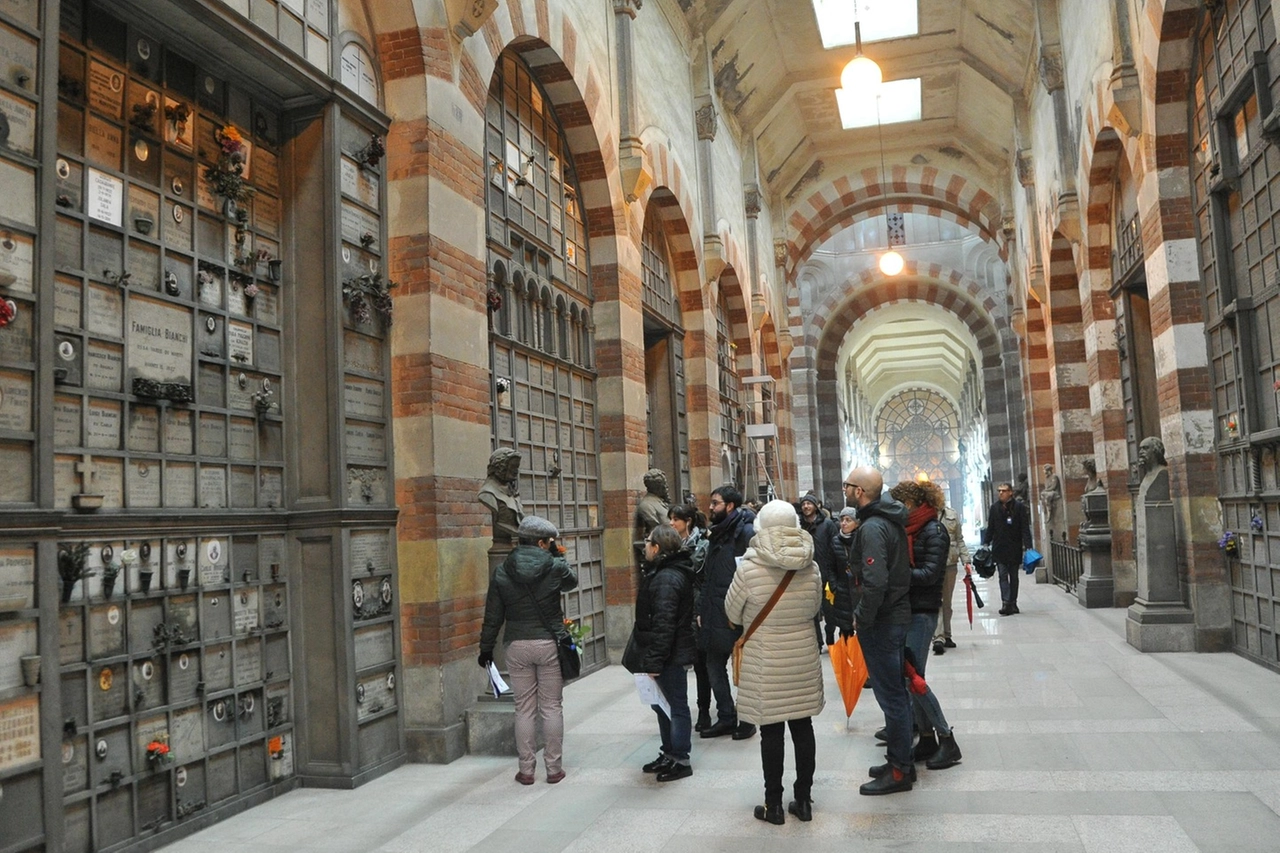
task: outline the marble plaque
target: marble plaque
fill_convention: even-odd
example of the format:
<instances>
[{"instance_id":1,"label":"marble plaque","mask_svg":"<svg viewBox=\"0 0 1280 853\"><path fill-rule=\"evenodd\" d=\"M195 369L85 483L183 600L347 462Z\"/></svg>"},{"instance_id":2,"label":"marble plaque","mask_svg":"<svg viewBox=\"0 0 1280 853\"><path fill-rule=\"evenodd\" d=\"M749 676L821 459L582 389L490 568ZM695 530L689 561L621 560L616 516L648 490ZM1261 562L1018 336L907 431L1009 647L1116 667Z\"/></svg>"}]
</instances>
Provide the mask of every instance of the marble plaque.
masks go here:
<instances>
[{"instance_id":1,"label":"marble plaque","mask_svg":"<svg viewBox=\"0 0 1280 853\"><path fill-rule=\"evenodd\" d=\"M95 458L96 471L94 481L96 489L104 496L103 508L123 508L123 459Z\"/></svg>"},{"instance_id":2,"label":"marble plaque","mask_svg":"<svg viewBox=\"0 0 1280 853\"><path fill-rule=\"evenodd\" d=\"M174 704L195 700L200 696L197 687L200 680L199 652L194 650L175 653L170 656L168 669L169 681L169 703Z\"/></svg>"},{"instance_id":3,"label":"marble plaque","mask_svg":"<svg viewBox=\"0 0 1280 853\"><path fill-rule=\"evenodd\" d=\"M232 467L229 485L230 506L238 508L255 507L255 483L256 479L253 468Z\"/></svg>"},{"instance_id":4,"label":"marble plaque","mask_svg":"<svg viewBox=\"0 0 1280 853\"><path fill-rule=\"evenodd\" d=\"M274 371L280 370L280 335L259 328L256 337L256 364L260 369Z\"/></svg>"},{"instance_id":5,"label":"marble plaque","mask_svg":"<svg viewBox=\"0 0 1280 853\"><path fill-rule=\"evenodd\" d=\"M192 422L192 413L187 410L166 408L164 412L164 445L165 451L171 454L189 455L193 453Z\"/></svg>"},{"instance_id":6,"label":"marble plaque","mask_svg":"<svg viewBox=\"0 0 1280 853\"><path fill-rule=\"evenodd\" d=\"M385 427L378 425L353 422L347 422L345 429L346 447L349 459L356 462L380 462L385 460L386 454Z\"/></svg>"},{"instance_id":7,"label":"marble plaque","mask_svg":"<svg viewBox=\"0 0 1280 853\"><path fill-rule=\"evenodd\" d=\"M128 224L134 231L147 235L154 234L154 224L159 212L159 198L156 194L136 185L131 185L128 190L129 216L130 220ZM150 225L138 220L150 220Z\"/></svg>"},{"instance_id":8,"label":"marble plaque","mask_svg":"<svg viewBox=\"0 0 1280 853\"><path fill-rule=\"evenodd\" d=\"M227 312L243 316L248 316L247 300L244 293L244 285L237 277L229 276L227 290Z\"/></svg>"},{"instance_id":9,"label":"marble plaque","mask_svg":"<svg viewBox=\"0 0 1280 853\"><path fill-rule=\"evenodd\" d=\"M343 157L341 164L341 189L343 193L362 202L366 205L376 209L378 205L378 183L375 177L370 175L351 159Z\"/></svg>"},{"instance_id":10,"label":"marble plaque","mask_svg":"<svg viewBox=\"0 0 1280 853\"><path fill-rule=\"evenodd\" d=\"M354 631L354 656L356 669L361 670L378 664L390 662L394 659L394 638L391 624L383 624Z\"/></svg>"},{"instance_id":11,"label":"marble plaque","mask_svg":"<svg viewBox=\"0 0 1280 853\"><path fill-rule=\"evenodd\" d=\"M232 684L232 667L230 645L224 644L217 646L210 647L205 651L204 667L206 686L206 693L230 688ZM220 606L225 606L225 596L220 596Z\"/></svg>"},{"instance_id":12,"label":"marble plaque","mask_svg":"<svg viewBox=\"0 0 1280 853\"><path fill-rule=\"evenodd\" d=\"M390 567L387 535L386 531L360 531L350 534L351 571L355 574L386 569Z\"/></svg>"},{"instance_id":13,"label":"marble plaque","mask_svg":"<svg viewBox=\"0 0 1280 853\"><path fill-rule=\"evenodd\" d=\"M389 498L386 471L382 469L353 466L347 468L347 500L350 505L387 505Z\"/></svg>"},{"instance_id":14,"label":"marble plaque","mask_svg":"<svg viewBox=\"0 0 1280 853\"><path fill-rule=\"evenodd\" d=\"M199 171L199 175L196 187L197 187L197 202L200 207L208 210L215 211L223 207L220 203L219 198L214 192L211 184L205 174L205 170L202 166Z\"/></svg>"},{"instance_id":15,"label":"marble plaque","mask_svg":"<svg viewBox=\"0 0 1280 853\"><path fill-rule=\"evenodd\" d=\"M224 408L226 396L224 373L222 367L218 365L201 363L197 381L197 396L203 406Z\"/></svg>"},{"instance_id":16,"label":"marble plaque","mask_svg":"<svg viewBox=\"0 0 1280 853\"><path fill-rule=\"evenodd\" d=\"M55 280L54 291L54 321L56 325L72 329L81 328L81 286L79 282L58 276Z\"/></svg>"},{"instance_id":17,"label":"marble plaque","mask_svg":"<svg viewBox=\"0 0 1280 853\"><path fill-rule=\"evenodd\" d=\"M252 325L232 321L227 323L227 337L229 358L234 362L242 364L254 364L254 338ZM231 291L243 293L237 288L233 287ZM228 311L232 310L229 305Z\"/></svg>"},{"instance_id":18,"label":"marble plaque","mask_svg":"<svg viewBox=\"0 0 1280 853\"><path fill-rule=\"evenodd\" d=\"M199 636L198 631L198 614L196 600L194 595L174 596L169 600L168 621L182 632L186 637L194 639ZM178 561L178 566L194 565L194 559L190 551L195 545L194 541L175 543L171 539L170 544L175 549L180 544L188 545L188 554L185 562ZM180 589L180 584L175 581L172 587Z\"/></svg>"},{"instance_id":19,"label":"marble plaque","mask_svg":"<svg viewBox=\"0 0 1280 853\"><path fill-rule=\"evenodd\" d=\"M32 374L26 372L0 371L0 429L22 432L30 432L32 428Z\"/></svg>"},{"instance_id":20,"label":"marble plaque","mask_svg":"<svg viewBox=\"0 0 1280 853\"><path fill-rule=\"evenodd\" d=\"M34 547L11 545L0 548L0 612L33 608L35 604L35 554Z\"/></svg>"},{"instance_id":21,"label":"marble plaque","mask_svg":"<svg viewBox=\"0 0 1280 853\"><path fill-rule=\"evenodd\" d=\"M39 695L31 695L0 705L0 772L38 761L40 757Z\"/></svg>"},{"instance_id":22,"label":"marble plaque","mask_svg":"<svg viewBox=\"0 0 1280 853\"><path fill-rule=\"evenodd\" d=\"M394 706L395 698L394 689L388 683L388 673L382 673L364 678L357 682L356 692L357 704L357 720L363 720Z\"/></svg>"},{"instance_id":23,"label":"marble plaque","mask_svg":"<svg viewBox=\"0 0 1280 853\"><path fill-rule=\"evenodd\" d=\"M132 240L128 244L126 267L133 275L130 286L135 291L143 290L157 292L161 291L160 260L159 250L155 247Z\"/></svg>"},{"instance_id":24,"label":"marble plaque","mask_svg":"<svg viewBox=\"0 0 1280 853\"><path fill-rule=\"evenodd\" d=\"M261 378L251 373L237 370L233 367L228 379L227 408L248 411L253 411L253 402L250 395L261 388Z\"/></svg>"},{"instance_id":25,"label":"marble plaque","mask_svg":"<svg viewBox=\"0 0 1280 853\"><path fill-rule=\"evenodd\" d=\"M136 767L145 768L149 766L146 750L149 743L156 740L168 741L168 728L166 716L158 716L137 721L135 730L134 751L134 762Z\"/></svg>"},{"instance_id":26,"label":"marble plaque","mask_svg":"<svg viewBox=\"0 0 1280 853\"><path fill-rule=\"evenodd\" d=\"M88 161L108 168L113 171L120 171L123 146L123 136L120 127L90 114L86 124L87 135L86 154ZM91 168L89 182L87 211L92 217L118 226L122 225L124 187L122 181Z\"/></svg>"},{"instance_id":27,"label":"marble plaque","mask_svg":"<svg viewBox=\"0 0 1280 853\"><path fill-rule=\"evenodd\" d=\"M133 709L135 713L144 707L150 709L164 705L166 681L163 670L163 658L156 657L140 660L135 660L131 668L131 676L134 693Z\"/></svg>"},{"instance_id":28,"label":"marble plaque","mask_svg":"<svg viewBox=\"0 0 1280 853\"><path fill-rule=\"evenodd\" d=\"M193 352L192 339L192 318L189 310L150 298L133 295L129 302L129 358L131 375L163 382L190 382L192 377L191 362Z\"/></svg>"},{"instance_id":29,"label":"marble plaque","mask_svg":"<svg viewBox=\"0 0 1280 853\"><path fill-rule=\"evenodd\" d=\"M89 388L98 390L121 391L123 364L123 349L118 345L107 344L91 340L86 350L85 384Z\"/></svg>"},{"instance_id":30,"label":"marble plaque","mask_svg":"<svg viewBox=\"0 0 1280 853\"><path fill-rule=\"evenodd\" d=\"M234 682L237 687L256 683L262 680L262 651L261 640L257 638L252 638L247 641L243 640L237 643L235 649Z\"/></svg>"},{"instance_id":31,"label":"marble plaque","mask_svg":"<svg viewBox=\"0 0 1280 853\"><path fill-rule=\"evenodd\" d=\"M34 155L36 109L34 105L27 101L4 92L0 92L0 113L7 121L10 135L1 143L10 150L29 156Z\"/></svg>"},{"instance_id":32,"label":"marble plaque","mask_svg":"<svg viewBox=\"0 0 1280 853\"><path fill-rule=\"evenodd\" d=\"M65 664L81 662L84 658L83 615L80 607L68 607L60 610L58 620L59 644L59 664Z\"/></svg>"},{"instance_id":33,"label":"marble plaque","mask_svg":"<svg viewBox=\"0 0 1280 853\"><path fill-rule=\"evenodd\" d=\"M123 654L125 649L125 624L123 607L118 604L108 604L91 608L89 616L88 629L89 653L91 660Z\"/></svg>"},{"instance_id":34,"label":"marble plaque","mask_svg":"<svg viewBox=\"0 0 1280 853\"><path fill-rule=\"evenodd\" d=\"M255 197L254 204L254 220L258 229L273 236L279 236L280 220L280 209L279 202L275 197L264 194L260 194Z\"/></svg>"},{"instance_id":35,"label":"marble plaque","mask_svg":"<svg viewBox=\"0 0 1280 853\"><path fill-rule=\"evenodd\" d=\"M98 61L91 61L89 65L88 84L88 100L90 107L94 110L119 119L122 111L124 87L124 77L122 73Z\"/></svg>"},{"instance_id":36,"label":"marble plaque","mask_svg":"<svg viewBox=\"0 0 1280 853\"><path fill-rule=\"evenodd\" d=\"M63 773L63 786L64 794L74 793L85 788L88 783L88 770L87 737L81 736L69 741L64 740L61 747L61 753Z\"/></svg>"},{"instance_id":37,"label":"marble plaque","mask_svg":"<svg viewBox=\"0 0 1280 853\"><path fill-rule=\"evenodd\" d=\"M5 198L5 215L27 226L35 228L35 171L6 160L0 159L0 198Z\"/></svg>"},{"instance_id":38,"label":"marble plaque","mask_svg":"<svg viewBox=\"0 0 1280 853\"><path fill-rule=\"evenodd\" d=\"M366 211L352 204L344 202L341 209L341 233L342 239L354 245L362 245L361 240L362 235L372 235L373 239L372 247L377 247L380 237L380 224L377 218Z\"/></svg>"},{"instance_id":39,"label":"marble plaque","mask_svg":"<svg viewBox=\"0 0 1280 853\"><path fill-rule=\"evenodd\" d=\"M17 317L6 326L0 334L0 363L9 362L27 362L33 360L32 346L33 342L34 313L28 304L24 304L17 313Z\"/></svg>"},{"instance_id":40,"label":"marble plaque","mask_svg":"<svg viewBox=\"0 0 1280 853\"><path fill-rule=\"evenodd\" d=\"M123 300L122 292L118 287L90 284L88 290L86 328L93 333L119 338L122 333Z\"/></svg>"},{"instance_id":41,"label":"marble plaque","mask_svg":"<svg viewBox=\"0 0 1280 853\"><path fill-rule=\"evenodd\" d=\"M344 380L344 412L348 417L363 418L385 418L384 386L382 382L366 380L349 376Z\"/></svg>"},{"instance_id":42,"label":"marble plaque","mask_svg":"<svg viewBox=\"0 0 1280 853\"><path fill-rule=\"evenodd\" d=\"M128 462L126 477L127 499L130 507L161 507L161 469L159 460L149 460L133 459Z\"/></svg>"},{"instance_id":43,"label":"marble plaque","mask_svg":"<svg viewBox=\"0 0 1280 853\"><path fill-rule=\"evenodd\" d=\"M59 449L80 447L82 426L81 411L81 400L77 397L69 397L59 396L54 399L54 445Z\"/></svg>"},{"instance_id":44,"label":"marble plaque","mask_svg":"<svg viewBox=\"0 0 1280 853\"><path fill-rule=\"evenodd\" d=\"M12 292L31 293L33 288L34 239L26 234L7 230L0 230L0 284Z\"/></svg>"},{"instance_id":45,"label":"marble plaque","mask_svg":"<svg viewBox=\"0 0 1280 853\"><path fill-rule=\"evenodd\" d=\"M228 435L227 455L234 460L252 460L256 458L256 428L253 421L239 418L232 418Z\"/></svg>"},{"instance_id":46,"label":"marble plaque","mask_svg":"<svg viewBox=\"0 0 1280 853\"><path fill-rule=\"evenodd\" d=\"M202 466L199 473L199 506L203 508L225 508L227 504L227 473L225 468Z\"/></svg>"},{"instance_id":47,"label":"marble plaque","mask_svg":"<svg viewBox=\"0 0 1280 853\"><path fill-rule=\"evenodd\" d=\"M160 434L160 414L159 409L153 406L140 405L136 404L130 407L127 445L129 450L145 452L158 452L160 448L159 444Z\"/></svg>"},{"instance_id":48,"label":"marble plaque","mask_svg":"<svg viewBox=\"0 0 1280 853\"><path fill-rule=\"evenodd\" d=\"M200 760L205 751L203 720L204 715L202 706L196 706L174 712L170 737L171 756L178 765ZM197 670L194 664L189 669L193 672Z\"/></svg>"},{"instance_id":49,"label":"marble plaque","mask_svg":"<svg viewBox=\"0 0 1280 853\"><path fill-rule=\"evenodd\" d=\"M344 337L344 352L346 365L349 369L380 376L383 370L382 342L377 339L351 331L346 331Z\"/></svg>"},{"instance_id":50,"label":"marble plaque","mask_svg":"<svg viewBox=\"0 0 1280 853\"><path fill-rule=\"evenodd\" d=\"M264 148L260 148L255 151L254 166L256 175L255 180L257 185L266 192L274 194L278 191L279 180L278 169L278 163L276 155Z\"/></svg>"},{"instance_id":51,"label":"marble plaque","mask_svg":"<svg viewBox=\"0 0 1280 853\"><path fill-rule=\"evenodd\" d=\"M275 630L284 626L288 622L286 586L283 584L264 588L262 601L263 607L263 626L269 630Z\"/></svg>"},{"instance_id":52,"label":"marble plaque","mask_svg":"<svg viewBox=\"0 0 1280 853\"><path fill-rule=\"evenodd\" d=\"M68 209L78 211L82 210L83 198L83 168L80 164L60 158L56 163L56 188L57 196L62 198L63 203Z\"/></svg>"},{"instance_id":53,"label":"marble plaque","mask_svg":"<svg viewBox=\"0 0 1280 853\"><path fill-rule=\"evenodd\" d=\"M254 299L255 316L261 323L278 324L278 293L276 288L270 286L259 284L259 295Z\"/></svg>"},{"instance_id":54,"label":"marble plaque","mask_svg":"<svg viewBox=\"0 0 1280 853\"><path fill-rule=\"evenodd\" d=\"M33 620L25 622L0 622L0 692L24 686L20 663L20 657L24 655L32 655L37 653L37 635L36 624Z\"/></svg>"},{"instance_id":55,"label":"marble plaque","mask_svg":"<svg viewBox=\"0 0 1280 853\"><path fill-rule=\"evenodd\" d=\"M222 278L216 271L202 268L197 276L199 296L199 301L203 304L220 309L222 303Z\"/></svg>"},{"instance_id":56,"label":"marble plaque","mask_svg":"<svg viewBox=\"0 0 1280 853\"><path fill-rule=\"evenodd\" d=\"M262 468L259 473L258 496L258 506L271 508L280 507L283 503L283 478L281 469L267 468Z\"/></svg>"},{"instance_id":57,"label":"marble plaque","mask_svg":"<svg viewBox=\"0 0 1280 853\"><path fill-rule=\"evenodd\" d=\"M82 230L78 223L59 216L55 226L55 262L58 267L63 269L78 270L82 268Z\"/></svg>"},{"instance_id":58,"label":"marble plaque","mask_svg":"<svg viewBox=\"0 0 1280 853\"><path fill-rule=\"evenodd\" d=\"M121 402L90 398L86 411L86 446L91 448L117 450L120 448L121 419Z\"/></svg>"},{"instance_id":59,"label":"marble plaque","mask_svg":"<svg viewBox=\"0 0 1280 853\"><path fill-rule=\"evenodd\" d=\"M217 458L226 456L227 450L225 419L219 415L201 415L199 423L199 456Z\"/></svg>"},{"instance_id":60,"label":"marble plaque","mask_svg":"<svg viewBox=\"0 0 1280 853\"><path fill-rule=\"evenodd\" d=\"M164 490L164 506L169 507L195 507L196 491L196 484L195 466L191 464L170 462L165 465Z\"/></svg>"},{"instance_id":61,"label":"marble plaque","mask_svg":"<svg viewBox=\"0 0 1280 853\"><path fill-rule=\"evenodd\" d=\"M71 496L80 492L80 481L75 467L80 457L72 456L55 455L54 462L54 482L55 496L54 505L58 508L67 508L71 506Z\"/></svg>"},{"instance_id":62,"label":"marble plaque","mask_svg":"<svg viewBox=\"0 0 1280 853\"><path fill-rule=\"evenodd\" d=\"M123 243L120 236L109 231L94 227L90 229L86 244L86 268L90 276L105 281L108 271L118 273L122 268L123 260Z\"/></svg>"},{"instance_id":63,"label":"marble plaque","mask_svg":"<svg viewBox=\"0 0 1280 853\"><path fill-rule=\"evenodd\" d=\"M161 212L160 218L163 241L172 249L190 252L193 248L192 225L194 219L193 212L190 208L177 204L164 206Z\"/></svg>"},{"instance_id":64,"label":"marble plaque","mask_svg":"<svg viewBox=\"0 0 1280 853\"><path fill-rule=\"evenodd\" d=\"M227 541L220 539L202 539L198 547L197 554L199 570L200 586L212 586L224 583L229 579L229 569L227 547Z\"/></svg>"},{"instance_id":65,"label":"marble plaque","mask_svg":"<svg viewBox=\"0 0 1280 853\"><path fill-rule=\"evenodd\" d=\"M238 635L246 634L257 628L260 623L259 614L259 598L257 589L244 589L232 594L233 612L233 630Z\"/></svg>"},{"instance_id":66,"label":"marble plaque","mask_svg":"<svg viewBox=\"0 0 1280 853\"><path fill-rule=\"evenodd\" d=\"M0 471L4 471L4 476L0 477L0 503L26 503L33 501L32 450L30 443L18 443L0 442Z\"/></svg>"}]
</instances>

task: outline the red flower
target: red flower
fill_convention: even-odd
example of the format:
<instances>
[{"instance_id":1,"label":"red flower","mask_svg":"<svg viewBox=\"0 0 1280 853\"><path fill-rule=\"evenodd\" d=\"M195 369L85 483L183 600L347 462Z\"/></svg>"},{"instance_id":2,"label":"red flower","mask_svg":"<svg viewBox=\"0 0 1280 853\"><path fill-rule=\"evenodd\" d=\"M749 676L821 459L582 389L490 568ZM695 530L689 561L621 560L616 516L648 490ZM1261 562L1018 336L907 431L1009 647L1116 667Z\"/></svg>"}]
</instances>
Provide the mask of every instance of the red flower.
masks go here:
<instances>
[{"instance_id":1,"label":"red flower","mask_svg":"<svg viewBox=\"0 0 1280 853\"><path fill-rule=\"evenodd\" d=\"M4 300L0 299L0 329L6 326L13 320L16 315L16 308L13 302L9 300Z\"/></svg>"}]
</instances>

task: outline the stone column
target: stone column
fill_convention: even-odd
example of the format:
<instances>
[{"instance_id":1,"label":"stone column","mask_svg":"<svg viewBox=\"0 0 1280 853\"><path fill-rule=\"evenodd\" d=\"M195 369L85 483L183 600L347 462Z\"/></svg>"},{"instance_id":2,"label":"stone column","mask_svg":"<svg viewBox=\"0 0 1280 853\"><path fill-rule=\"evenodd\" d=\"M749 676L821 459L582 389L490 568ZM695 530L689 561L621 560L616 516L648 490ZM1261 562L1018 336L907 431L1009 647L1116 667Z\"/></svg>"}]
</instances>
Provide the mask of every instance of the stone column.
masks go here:
<instances>
[{"instance_id":1,"label":"stone column","mask_svg":"<svg viewBox=\"0 0 1280 853\"><path fill-rule=\"evenodd\" d=\"M635 93L634 52L632 30L637 13L642 6L644 0L612 0L615 13L619 107L619 165L623 189L627 203L633 203L643 196L653 179L651 168L646 164L643 147L639 138L638 115Z\"/></svg>"}]
</instances>

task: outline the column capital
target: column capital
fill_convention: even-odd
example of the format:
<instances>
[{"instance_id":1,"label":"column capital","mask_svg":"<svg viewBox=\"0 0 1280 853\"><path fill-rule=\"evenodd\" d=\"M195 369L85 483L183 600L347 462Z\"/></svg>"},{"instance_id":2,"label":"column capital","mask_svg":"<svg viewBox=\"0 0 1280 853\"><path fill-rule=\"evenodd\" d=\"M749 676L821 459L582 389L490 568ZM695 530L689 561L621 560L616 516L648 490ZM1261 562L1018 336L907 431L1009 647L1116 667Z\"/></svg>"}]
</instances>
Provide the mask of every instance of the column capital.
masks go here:
<instances>
[{"instance_id":1,"label":"column capital","mask_svg":"<svg viewBox=\"0 0 1280 853\"><path fill-rule=\"evenodd\" d=\"M714 104L709 101L697 109L695 115L697 134L698 140L714 141L718 128L718 118Z\"/></svg>"},{"instance_id":2,"label":"column capital","mask_svg":"<svg viewBox=\"0 0 1280 853\"><path fill-rule=\"evenodd\" d=\"M625 15L632 19L635 19L637 13L643 4L643 0L613 0L613 6L615 14L620 15Z\"/></svg>"},{"instance_id":3,"label":"column capital","mask_svg":"<svg viewBox=\"0 0 1280 853\"><path fill-rule=\"evenodd\" d=\"M761 210L761 195L758 186L752 184L744 187L744 206L747 217L753 219L757 218Z\"/></svg>"}]
</instances>

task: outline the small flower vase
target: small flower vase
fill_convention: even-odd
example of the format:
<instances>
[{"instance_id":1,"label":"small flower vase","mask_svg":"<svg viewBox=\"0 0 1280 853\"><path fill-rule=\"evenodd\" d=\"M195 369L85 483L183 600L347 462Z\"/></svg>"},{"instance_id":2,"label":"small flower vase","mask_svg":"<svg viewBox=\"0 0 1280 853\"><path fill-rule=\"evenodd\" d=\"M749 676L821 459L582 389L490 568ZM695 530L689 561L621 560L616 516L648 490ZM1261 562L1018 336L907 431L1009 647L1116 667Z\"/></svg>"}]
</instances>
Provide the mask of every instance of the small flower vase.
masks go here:
<instances>
[{"instance_id":1,"label":"small flower vase","mask_svg":"<svg viewBox=\"0 0 1280 853\"><path fill-rule=\"evenodd\" d=\"M64 581L61 582L60 597L62 605L70 603L77 581Z\"/></svg>"},{"instance_id":2,"label":"small flower vase","mask_svg":"<svg viewBox=\"0 0 1280 853\"><path fill-rule=\"evenodd\" d=\"M20 659L21 668L24 684L28 687L34 687L40 682L41 659L41 655L23 655Z\"/></svg>"},{"instance_id":3,"label":"small flower vase","mask_svg":"<svg viewBox=\"0 0 1280 853\"><path fill-rule=\"evenodd\" d=\"M191 570L185 568L178 570L177 577L178 584L181 591L186 591L189 585Z\"/></svg>"},{"instance_id":4,"label":"small flower vase","mask_svg":"<svg viewBox=\"0 0 1280 853\"><path fill-rule=\"evenodd\" d=\"M111 577L104 575L102 581L102 594L104 599L109 599L113 594L116 581L116 577Z\"/></svg>"},{"instance_id":5,"label":"small flower vase","mask_svg":"<svg viewBox=\"0 0 1280 853\"><path fill-rule=\"evenodd\" d=\"M141 592L145 594L150 592L153 575L152 570L144 570L139 572L140 588Z\"/></svg>"}]
</instances>

